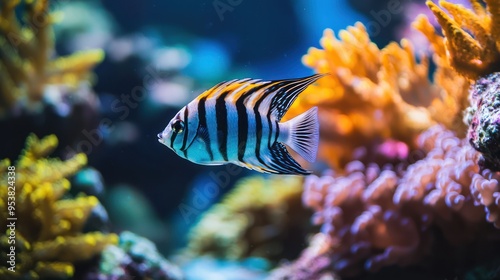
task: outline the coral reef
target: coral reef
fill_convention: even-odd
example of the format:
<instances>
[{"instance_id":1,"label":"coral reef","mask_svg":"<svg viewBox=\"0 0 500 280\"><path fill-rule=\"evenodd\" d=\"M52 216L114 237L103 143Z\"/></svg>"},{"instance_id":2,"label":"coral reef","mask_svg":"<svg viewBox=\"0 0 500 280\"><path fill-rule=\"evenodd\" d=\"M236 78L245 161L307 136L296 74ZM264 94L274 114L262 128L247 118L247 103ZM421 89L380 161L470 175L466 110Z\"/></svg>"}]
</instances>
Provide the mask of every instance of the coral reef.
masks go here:
<instances>
[{"instance_id":1,"label":"coral reef","mask_svg":"<svg viewBox=\"0 0 500 280\"><path fill-rule=\"evenodd\" d=\"M16 114L24 110L33 111L39 109L49 84L57 87L57 92L64 93L78 87L81 82L90 79L90 69L103 59L104 53L100 50L91 50L79 52L65 57L55 57L54 44L52 36L52 24L57 21L58 14L49 12L49 0L20 1L16 0L6 0L1 2L0 9L0 118L12 113ZM18 20L16 16L16 10L20 10L24 20Z\"/></svg>"},{"instance_id":2,"label":"coral reef","mask_svg":"<svg viewBox=\"0 0 500 280\"><path fill-rule=\"evenodd\" d=\"M186 254L191 256L196 255L208 254L225 259L238 259L252 256L263 257L272 261L277 261L283 258L294 258L298 255L305 240L308 226L310 213L304 209L301 203L302 179L292 176L288 176L264 178L258 176L242 179L221 203L217 204L202 216L201 220L191 231L189 235L189 242Z\"/></svg>"},{"instance_id":3,"label":"coral reef","mask_svg":"<svg viewBox=\"0 0 500 280\"><path fill-rule=\"evenodd\" d=\"M169 262L158 252L155 245L150 241L131 232L125 231L119 235L119 243L116 245L110 245L103 250L99 262L99 268L94 272L90 272L83 277L86 279L144 279L167 280L178 280L183 279L180 269Z\"/></svg>"},{"instance_id":4,"label":"coral reef","mask_svg":"<svg viewBox=\"0 0 500 280\"><path fill-rule=\"evenodd\" d=\"M304 258L324 260L327 255L329 263L319 267L317 272L329 266L342 275L355 275L364 270L373 272L390 265L406 265L418 263L425 256L431 256L437 246L444 246L436 241L436 230L442 235L445 243L452 247L462 247L472 243L489 242L498 238L498 232L494 227L500 227L500 189L499 185L500 173L485 170L481 172L476 162L480 154L467 144L467 140L457 138L452 132L439 125L430 128L418 137L418 151L425 154L424 158L403 169L390 165L380 166L376 164L365 165L358 161L350 162L343 172L331 172L331 174L319 177L312 175L305 180L303 197L304 203L316 211L312 219L314 224L321 225L321 232L313 240L313 245L319 239L324 239L314 255L305 253L296 263L300 268ZM474 251L463 249L470 258Z\"/></svg>"},{"instance_id":5,"label":"coral reef","mask_svg":"<svg viewBox=\"0 0 500 280\"><path fill-rule=\"evenodd\" d=\"M1 161L0 174L0 209L1 229L6 233L0 237L0 259L5 265L11 246L15 246L15 272L9 271L4 265L0 269L0 279L36 279L40 278L51 279L67 278L72 276L74 271L73 263L86 260L100 253L106 246L117 242L117 236L113 234L104 234L98 231L82 233L82 229L93 210L100 205L96 197L90 196L79 196L74 199L63 198L71 186L67 178L86 164L87 159L84 154L77 154L72 158L65 161L45 157L57 147L58 140L54 135L48 136L40 140L33 134L26 139L26 148L19 157L15 165L15 181L14 188L7 184L7 166L11 166L8 159ZM15 229L7 228L8 217L16 218ZM7 202L13 200L8 197L15 197L15 206L8 211ZM8 242L11 235L15 236L15 245Z\"/></svg>"},{"instance_id":6,"label":"coral reef","mask_svg":"<svg viewBox=\"0 0 500 280\"><path fill-rule=\"evenodd\" d=\"M310 175L304 183L303 203L314 210L313 224L321 226L321 231L311 239L309 246L295 262L281 266L271 274L271 279L320 279L325 273L336 272L343 276L352 276L379 271L383 268L414 265L441 272L445 276L497 273L495 269L476 269L472 266L490 262L499 248L500 204L498 133L498 87L500 2L486 1L486 7L478 1L471 1L472 10L440 0L440 6L449 11L451 17L429 0L428 5L443 30L443 36L437 33L428 18L420 14L412 25L427 38L433 51L432 59L436 66L433 82L428 81L429 68L426 56L416 63L411 44L405 39L380 49L371 42L363 26L359 24L339 33L340 39L336 39L331 30L326 30L321 41L323 50L311 48L302 62L317 72L332 74L308 89L299 99L295 107L319 106L323 145L320 155L334 169L319 177ZM423 274L420 279L436 277L436 273L427 275L423 269L413 275ZM447 262L440 261L442 254L446 254Z\"/></svg>"},{"instance_id":7,"label":"coral reef","mask_svg":"<svg viewBox=\"0 0 500 280\"><path fill-rule=\"evenodd\" d=\"M496 72L500 70L500 3L496 1L486 1L485 8L480 1L470 0L472 9L468 9L461 5L450 3L446 1L440 1L440 6L447 10L450 15L446 14L442 9L428 0L427 4L434 14L443 30L444 37L433 34L429 20L422 16L416 20L415 26L423 32L432 44L440 63L447 63L459 74L475 82L471 90L469 98L471 107L467 109L466 122L469 126L468 136L472 146L483 154L481 165L488 169L500 170L500 159L498 151L498 125L496 124L498 116L498 76Z\"/></svg>"},{"instance_id":8,"label":"coral reef","mask_svg":"<svg viewBox=\"0 0 500 280\"><path fill-rule=\"evenodd\" d=\"M471 0L472 10L467 9L463 6L459 4L455 4L445 1L439 1L440 6L447 10L451 15L446 14L440 7L430 1L426 2L434 14L442 28L446 40L444 41L448 59L452 67L459 73L472 80L476 80L482 76L500 70L500 2L493 0L486 0L486 9L479 0Z\"/></svg>"},{"instance_id":9,"label":"coral reef","mask_svg":"<svg viewBox=\"0 0 500 280\"><path fill-rule=\"evenodd\" d=\"M312 106L318 106L321 132L320 158L335 167L342 167L353 158L353 152L357 147L368 146L375 142L383 142L390 139L406 143L412 148L418 134L438 121L463 134L466 128L461 123L463 110L467 101L466 91L461 86L463 82L443 63L437 63L439 67L446 68L436 71L435 84L429 82L429 59L423 56L419 62L416 61L411 43L403 39L400 44L392 43L381 50L371 42L365 28L360 22L353 26L339 32L339 39L335 38L332 30L327 28L321 41L322 50L314 48L309 49L308 54L303 57L303 63L318 72L331 74L309 87L292 106L290 116Z\"/></svg>"}]
</instances>

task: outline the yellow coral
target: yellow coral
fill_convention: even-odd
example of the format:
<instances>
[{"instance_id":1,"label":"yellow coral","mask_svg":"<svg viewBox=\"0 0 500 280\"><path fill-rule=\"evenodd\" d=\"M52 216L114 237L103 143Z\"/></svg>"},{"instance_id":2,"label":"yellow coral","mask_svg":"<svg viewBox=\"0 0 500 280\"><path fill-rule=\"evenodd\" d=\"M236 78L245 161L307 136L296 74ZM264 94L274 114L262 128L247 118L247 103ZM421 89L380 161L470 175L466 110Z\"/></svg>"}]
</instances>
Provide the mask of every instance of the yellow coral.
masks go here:
<instances>
[{"instance_id":1,"label":"yellow coral","mask_svg":"<svg viewBox=\"0 0 500 280\"><path fill-rule=\"evenodd\" d=\"M254 256L259 256L274 260L278 260L293 252L292 247L296 245L297 253L301 246L300 242L304 242L304 230L309 222L309 212L304 209L301 204L302 182L300 177L274 176L267 179L259 176L242 179L236 186L225 198L222 202L212 207L209 211L205 213L201 220L191 231L189 235L188 254L198 255L203 254L211 254L221 257L232 259Z\"/></svg>"},{"instance_id":2,"label":"yellow coral","mask_svg":"<svg viewBox=\"0 0 500 280\"><path fill-rule=\"evenodd\" d=\"M500 70L500 2L493 0L486 0L486 10L478 0L471 0L473 10L469 10L459 4L453 4L446 1L439 1L440 6L447 10L450 15L446 14L443 10L431 1L425 2L434 14L442 28L445 37L444 44L446 48L448 60L452 67L459 73L472 80L477 80L480 76Z\"/></svg>"},{"instance_id":3,"label":"yellow coral","mask_svg":"<svg viewBox=\"0 0 500 280\"><path fill-rule=\"evenodd\" d=\"M57 14L49 13L49 0L3 0L0 4L0 116L4 116L12 109L17 106L22 106L32 110L36 109L43 97L45 86L49 84L62 84L72 87L77 86L81 81L89 78L89 70L103 59L104 53L100 50L91 50L78 53L65 57L54 58L54 50L51 25L57 20ZM16 8L23 6L25 24L21 24L16 17Z\"/></svg>"},{"instance_id":4,"label":"yellow coral","mask_svg":"<svg viewBox=\"0 0 500 280\"><path fill-rule=\"evenodd\" d=\"M453 85L450 80L456 77L443 69L437 76L438 80L436 84L429 82L429 59L423 56L420 62L416 61L411 42L404 39L398 44L394 42L381 49L371 42L365 28L360 22L339 32L339 39L335 38L333 31L329 29L325 30L321 43L322 49L311 48L303 58L303 63L319 73L331 73L316 84L309 87L292 106L290 117L312 106L318 106L321 126L322 144L319 155L333 166L340 167L352 158L353 151L356 147L365 146L377 139L393 138L413 146L414 140L418 134L438 121L449 127L455 127L463 133L464 127L461 123L463 106L457 106L467 100L462 88L456 93L457 82ZM441 88L441 82L446 84ZM452 90L447 90L448 85Z\"/></svg>"},{"instance_id":5,"label":"yellow coral","mask_svg":"<svg viewBox=\"0 0 500 280\"><path fill-rule=\"evenodd\" d=\"M71 186L66 178L81 168L87 161L85 154L79 154L68 160L64 161L46 158L48 154L54 150L57 145L58 141L54 135L48 136L40 140L33 134L27 138L25 149L19 158L15 166L15 180L14 187L8 184L9 173L5 172L10 164L8 159L0 161L0 170L5 171L0 173L0 217L3 231L9 222L8 217L15 217L16 265L15 272L9 271L4 265L0 269L0 279L15 279L27 277L36 279L41 278L51 279L72 277L73 271L73 262L89 259L100 252L108 244L117 243L117 236L113 234L104 234L97 232L85 234L81 233L82 228L93 208L99 203L94 196L84 196L73 199L64 199L63 196ZM6 261L5 257L10 250L9 237L11 232L8 228L0 239L1 260L5 265ZM11 214L7 207L8 201L12 201L12 194L15 199L15 208Z\"/></svg>"}]
</instances>

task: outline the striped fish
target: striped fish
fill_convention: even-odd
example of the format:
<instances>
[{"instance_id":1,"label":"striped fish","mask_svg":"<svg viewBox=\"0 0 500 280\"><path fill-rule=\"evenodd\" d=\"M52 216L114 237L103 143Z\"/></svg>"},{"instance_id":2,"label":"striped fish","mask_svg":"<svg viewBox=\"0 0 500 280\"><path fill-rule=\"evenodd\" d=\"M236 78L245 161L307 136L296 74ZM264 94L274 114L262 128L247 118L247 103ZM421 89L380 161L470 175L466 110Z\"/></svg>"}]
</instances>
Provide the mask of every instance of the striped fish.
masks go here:
<instances>
[{"instance_id":1,"label":"striped fish","mask_svg":"<svg viewBox=\"0 0 500 280\"><path fill-rule=\"evenodd\" d=\"M307 77L295 79L268 81L253 79L242 79L223 82L204 92L177 113L162 132L158 134L159 142L170 148L180 156L195 163L206 165L219 165L229 163L235 164L264 173L287 174L310 174L288 152L284 143L306 160L312 162L316 159L319 134L319 127L316 106L284 123L279 122L300 93L308 86L325 75L318 74Z\"/></svg>"}]
</instances>

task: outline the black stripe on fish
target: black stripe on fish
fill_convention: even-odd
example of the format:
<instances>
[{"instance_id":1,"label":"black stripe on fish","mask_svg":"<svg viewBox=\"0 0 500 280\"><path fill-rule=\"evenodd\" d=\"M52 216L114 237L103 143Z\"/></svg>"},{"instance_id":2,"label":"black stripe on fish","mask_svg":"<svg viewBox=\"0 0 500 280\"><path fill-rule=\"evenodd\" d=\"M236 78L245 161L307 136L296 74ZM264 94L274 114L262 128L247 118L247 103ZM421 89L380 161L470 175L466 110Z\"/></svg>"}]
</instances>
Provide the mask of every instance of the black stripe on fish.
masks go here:
<instances>
[{"instance_id":1,"label":"black stripe on fish","mask_svg":"<svg viewBox=\"0 0 500 280\"><path fill-rule=\"evenodd\" d=\"M246 147L248 134L248 117L244 103L244 99L248 96L244 95L243 95L237 100L236 105L238 120L238 160L242 162L244 162L244 155Z\"/></svg>"},{"instance_id":2,"label":"black stripe on fish","mask_svg":"<svg viewBox=\"0 0 500 280\"><path fill-rule=\"evenodd\" d=\"M236 102L235 101L237 111L238 121L238 159L240 162L244 162L244 154L245 154L248 137L248 120L249 122L248 114L246 110L245 102L246 98L247 98L259 90L268 86L268 83L256 86L240 96ZM261 104L260 103L264 98L260 98L254 106L258 109L257 103ZM256 132L262 134L262 123L261 126L260 131L258 130ZM254 114L259 115L259 113L257 112Z\"/></svg>"},{"instance_id":3,"label":"black stripe on fish","mask_svg":"<svg viewBox=\"0 0 500 280\"><path fill-rule=\"evenodd\" d=\"M188 108L186 105L184 113L184 123L185 125L183 139L183 143L181 149L182 152L183 150L184 157L187 157L187 152L186 148L188 135L188 117L189 119L188 112Z\"/></svg>"},{"instance_id":4,"label":"black stripe on fish","mask_svg":"<svg viewBox=\"0 0 500 280\"><path fill-rule=\"evenodd\" d=\"M275 135L274 141L275 143L278 139L280 131L279 124L278 122L274 123L276 124Z\"/></svg>"},{"instance_id":5,"label":"black stripe on fish","mask_svg":"<svg viewBox=\"0 0 500 280\"><path fill-rule=\"evenodd\" d=\"M206 96L200 99L198 103L198 111L199 125L198 129L199 131L205 129L206 131L207 127L206 118L206 113L205 102L207 98ZM210 137L206 137L204 143L205 141L205 148L207 151L209 155L210 160L213 160L213 154L210 147Z\"/></svg>"},{"instance_id":6,"label":"black stripe on fish","mask_svg":"<svg viewBox=\"0 0 500 280\"><path fill-rule=\"evenodd\" d=\"M184 133L185 131L183 138L183 143L181 149L181 150L185 150L187 142L187 138L188 132L187 134L188 128L188 113L188 108L186 105L184 112Z\"/></svg>"},{"instance_id":7,"label":"black stripe on fish","mask_svg":"<svg viewBox=\"0 0 500 280\"><path fill-rule=\"evenodd\" d=\"M262 127L262 122L260 114L258 114L258 107L257 105L254 109L255 118L256 128L256 140L255 151L255 155L257 159L262 165L266 166L265 162L264 162L260 156L260 146L262 135L262 131L263 125Z\"/></svg>"},{"instance_id":8,"label":"black stripe on fish","mask_svg":"<svg viewBox=\"0 0 500 280\"><path fill-rule=\"evenodd\" d=\"M175 152L174 144L175 138L176 138L178 133L174 131L172 131L172 134L170 146Z\"/></svg>"},{"instance_id":9,"label":"black stripe on fish","mask_svg":"<svg viewBox=\"0 0 500 280\"><path fill-rule=\"evenodd\" d=\"M273 85L266 89L262 95L257 101L254 106L254 110L256 125L257 136L255 149L255 153L256 157L261 164L261 165L266 167L271 170L273 169L261 158L260 154L260 150L262 138L262 128L263 130L262 117L260 111L259 113L260 106L264 99L274 92L274 90L278 87L277 85ZM268 115L268 121L269 119L269 115ZM270 131L271 127L269 127Z\"/></svg>"},{"instance_id":10,"label":"black stripe on fish","mask_svg":"<svg viewBox=\"0 0 500 280\"><path fill-rule=\"evenodd\" d=\"M218 148L220 153L225 161L228 161L227 148L228 133L227 112L225 98L229 93L229 91L225 91L218 96L216 100L215 108L216 120L217 134L217 138Z\"/></svg>"}]
</instances>

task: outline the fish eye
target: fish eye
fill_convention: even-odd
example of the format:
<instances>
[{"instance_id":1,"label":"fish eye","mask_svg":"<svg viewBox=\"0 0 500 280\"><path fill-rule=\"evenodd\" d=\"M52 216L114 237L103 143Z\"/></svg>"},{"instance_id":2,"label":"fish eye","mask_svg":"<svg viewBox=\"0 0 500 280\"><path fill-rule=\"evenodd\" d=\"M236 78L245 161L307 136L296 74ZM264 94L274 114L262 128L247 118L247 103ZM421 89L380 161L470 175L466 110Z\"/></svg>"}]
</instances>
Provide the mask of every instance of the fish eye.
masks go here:
<instances>
[{"instance_id":1,"label":"fish eye","mask_svg":"<svg viewBox=\"0 0 500 280\"><path fill-rule=\"evenodd\" d=\"M182 120L178 119L176 120L172 123L172 127L173 131L177 133L181 133L184 129L184 122Z\"/></svg>"}]
</instances>

